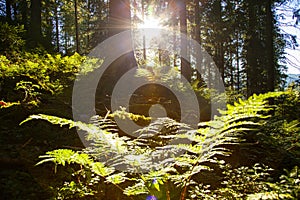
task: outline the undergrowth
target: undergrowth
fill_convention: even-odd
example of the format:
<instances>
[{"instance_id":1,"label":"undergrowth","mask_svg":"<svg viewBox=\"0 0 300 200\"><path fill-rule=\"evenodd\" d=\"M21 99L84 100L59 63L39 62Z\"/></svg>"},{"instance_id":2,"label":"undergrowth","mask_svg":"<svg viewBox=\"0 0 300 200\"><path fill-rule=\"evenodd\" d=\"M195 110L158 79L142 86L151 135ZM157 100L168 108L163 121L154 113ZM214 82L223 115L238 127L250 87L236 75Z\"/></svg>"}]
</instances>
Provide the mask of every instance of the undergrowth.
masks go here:
<instances>
[{"instance_id":1,"label":"undergrowth","mask_svg":"<svg viewBox=\"0 0 300 200\"><path fill-rule=\"evenodd\" d=\"M57 199L80 198L90 197L101 193L103 184L112 184L130 199L244 199L257 199L261 198L276 199L285 198L296 199L299 195L299 179L297 166L286 175L281 177L281 181L277 183L267 179L270 169L264 166L256 165L252 168L242 167L235 169L231 168L222 160L232 154L228 146L240 143L243 136L257 132L266 125L270 117L270 112L275 108L267 103L269 98L277 98L285 94L283 91L258 95L254 95L246 100L240 99L232 105L227 105L227 110L220 111L220 116L215 116L214 120L199 124L200 129L193 129L187 124L180 123L168 118L158 118L148 126L135 132L136 138L119 137L117 126L113 119L114 114L107 118L93 117L91 123L87 124L57 117L40 114L30 116L25 122L35 119L45 120L62 126L76 127L87 132L87 138L92 145L80 151L75 151L68 149L59 149L47 152L46 155L40 156L41 160L37 165L49 162L54 162L56 171L58 166L67 166L73 169L72 177L57 189ZM220 181L222 186L217 188L211 188L200 181L197 177L201 174L217 169L215 166L223 172ZM120 112L115 115L120 117Z\"/></svg>"}]
</instances>

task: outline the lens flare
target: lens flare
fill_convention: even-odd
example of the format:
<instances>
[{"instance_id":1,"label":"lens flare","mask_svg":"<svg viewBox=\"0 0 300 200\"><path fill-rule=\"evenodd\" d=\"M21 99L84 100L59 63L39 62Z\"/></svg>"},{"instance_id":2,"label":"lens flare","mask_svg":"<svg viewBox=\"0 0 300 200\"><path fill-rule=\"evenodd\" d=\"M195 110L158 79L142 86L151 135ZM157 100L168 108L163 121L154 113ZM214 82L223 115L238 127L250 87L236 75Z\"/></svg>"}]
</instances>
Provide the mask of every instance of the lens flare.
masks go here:
<instances>
[{"instance_id":1,"label":"lens flare","mask_svg":"<svg viewBox=\"0 0 300 200\"><path fill-rule=\"evenodd\" d=\"M157 200L157 198L153 195L149 196L148 197L147 195L146 200Z\"/></svg>"},{"instance_id":2,"label":"lens flare","mask_svg":"<svg viewBox=\"0 0 300 200\"><path fill-rule=\"evenodd\" d=\"M144 19L142 23L138 25L138 28L147 29L145 28L150 29L152 28L153 29L163 28L163 27L160 20L156 18L151 17L149 18Z\"/></svg>"}]
</instances>

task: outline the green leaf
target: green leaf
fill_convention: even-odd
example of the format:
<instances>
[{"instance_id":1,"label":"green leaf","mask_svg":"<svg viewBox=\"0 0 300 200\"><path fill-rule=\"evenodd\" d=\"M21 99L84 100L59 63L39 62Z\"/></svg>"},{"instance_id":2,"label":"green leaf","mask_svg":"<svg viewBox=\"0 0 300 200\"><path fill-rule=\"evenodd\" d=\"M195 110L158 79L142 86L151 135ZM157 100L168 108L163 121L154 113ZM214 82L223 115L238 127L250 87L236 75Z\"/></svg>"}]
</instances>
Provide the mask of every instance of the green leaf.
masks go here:
<instances>
[{"instance_id":1,"label":"green leaf","mask_svg":"<svg viewBox=\"0 0 300 200\"><path fill-rule=\"evenodd\" d=\"M114 168L110 168L106 167L105 166L103 163L99 162L94 162L96 163L91 163L91 167L92 171L98 175L102 176L100 177L105 177L111 174L115 171Z\"/></svg>"},{"instance_id":2,"label":"green leaf","mask_svg":"<svg viewBox=\"0 0 300 200\"><path fill-rule=\"evenodd\" d=\"M125 173L117 173L119 174L114 174L107 177L106 176L106 181L108 182L116 185L124 182L127 180L126 175Z\"/></svg>"}]
</instances>

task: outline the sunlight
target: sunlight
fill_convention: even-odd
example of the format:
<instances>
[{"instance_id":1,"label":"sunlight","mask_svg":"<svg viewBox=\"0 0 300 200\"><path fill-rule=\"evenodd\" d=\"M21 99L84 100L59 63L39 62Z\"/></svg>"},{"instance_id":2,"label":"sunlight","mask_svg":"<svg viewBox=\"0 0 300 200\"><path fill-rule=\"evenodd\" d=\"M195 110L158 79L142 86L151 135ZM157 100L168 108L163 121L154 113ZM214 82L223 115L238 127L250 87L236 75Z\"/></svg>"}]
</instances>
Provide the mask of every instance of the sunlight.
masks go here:
<instances>
[{"instance_id":1,"label":"sunlight","mask_svg":"<svg viewBox=\"0 0 300 200\"><path fill-rule=\"evenodd\" d=\"M163 27L160 20L156 18L152 17L150 17L145 19L144 18L143 23L139 24L138 27L139 28L145 29L148 28L158 29L163 28Z\"/></svg>"}]
</instances>

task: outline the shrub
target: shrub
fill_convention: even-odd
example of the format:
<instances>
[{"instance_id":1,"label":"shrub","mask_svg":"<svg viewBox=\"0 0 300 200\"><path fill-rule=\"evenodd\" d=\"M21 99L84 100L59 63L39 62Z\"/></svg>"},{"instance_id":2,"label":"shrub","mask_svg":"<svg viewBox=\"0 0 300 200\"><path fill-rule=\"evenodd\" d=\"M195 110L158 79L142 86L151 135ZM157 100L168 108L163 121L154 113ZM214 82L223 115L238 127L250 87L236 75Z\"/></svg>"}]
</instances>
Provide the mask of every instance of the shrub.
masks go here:
<instances>
[{"instance_id":1,"label":"shrub","mask_svg":"<svg viewBox=\"0 0 300 200\"><path fill-rule=\"evenodd\" d=\"M0 89L3 96L1 97L7 101L23 101L28 102L33 100L37 101L40 96L46 94L55 95L61 93L65 87L66 88L70 86L79 70L79 67L86 58L77 54L70 56L52 55L49 54L43 55L28 53L24 53L21 57L11 60L6 57L7 56L0 55Z\"/></svg>"}]
</instances>

